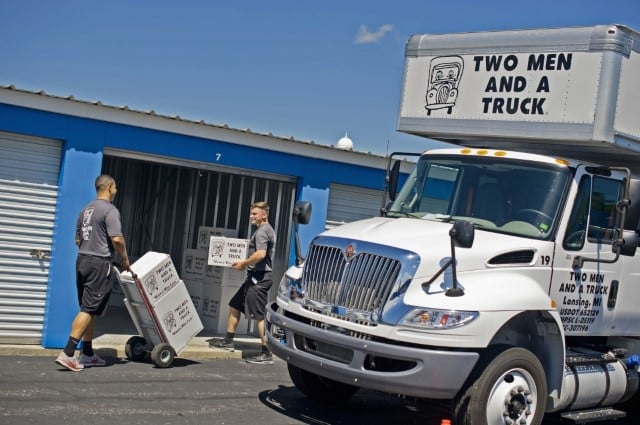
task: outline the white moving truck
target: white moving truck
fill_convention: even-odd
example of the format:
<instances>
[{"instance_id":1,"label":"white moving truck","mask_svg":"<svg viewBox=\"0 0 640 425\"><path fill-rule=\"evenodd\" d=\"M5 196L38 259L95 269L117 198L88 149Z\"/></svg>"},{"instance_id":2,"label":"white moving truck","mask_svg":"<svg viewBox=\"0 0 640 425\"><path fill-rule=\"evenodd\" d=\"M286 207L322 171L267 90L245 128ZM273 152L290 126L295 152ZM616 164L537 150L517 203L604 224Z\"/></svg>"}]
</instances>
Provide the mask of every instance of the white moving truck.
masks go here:
<instances>
[{"instance_id":1,"label":"white moving truck","mask_svg":"<svg viewBox=\"0 0 640 425\"><path fill-rule=\"evenodd\" d=\"M640 254L637 250L640 206L640 126L640 34L623 25L415 36L408 41L398 130L460 145L423 152L403 186L396 192L397 168L390 167L388 182L390 202L379 217L346 224L316 236L305 255L282 279L275 302L268 310L269 345L275 354L287 361L292 382L307 396L330 401L346 399L361 387L425 398L451 400L454 424L541 424L545 413L558 412L579 423L623 417L619 404L637 400L640 347ZM300 204L294 213L295 223L305 223L309 205Z\"/></svg>"}]
</instances>

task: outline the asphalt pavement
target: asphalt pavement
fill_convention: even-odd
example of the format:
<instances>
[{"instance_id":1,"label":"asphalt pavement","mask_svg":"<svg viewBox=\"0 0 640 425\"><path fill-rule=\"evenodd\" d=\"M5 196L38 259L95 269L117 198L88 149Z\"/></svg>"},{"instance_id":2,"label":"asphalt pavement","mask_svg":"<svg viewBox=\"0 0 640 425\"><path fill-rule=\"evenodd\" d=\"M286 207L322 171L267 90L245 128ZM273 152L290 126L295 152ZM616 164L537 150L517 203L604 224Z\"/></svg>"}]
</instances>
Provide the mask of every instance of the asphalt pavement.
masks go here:
<instances>
[{"instance_id":1,"label":"asphalt pavement","mask_svg":"<svg viewBox=\"0 0 640 425\"><path fill-rule=\"evenodd\" d=\"M257 365L248 363L241 359L202 360L177 358L170 368L156 368L148 361L134 362L101 352L107 362L107 366L87 368L80 372L71 372L56 364L53 357L35 356L0 356L0 424L50 425L54 424L77 425L127 424L146 425L171 424L207 425L216 424L258 424L263 425L308 424L319 425L364 424L368 425L402 423L406 424L439 425L447 410L438 405L367 390L360 391L346 404L328 405L308 399L294 387L288 375L286 363L278 358L270 365Z\"/></svg>"},{"instance_id":2,"label":"asphalt pavement","mask_svg":"<svg viewBox=\"0 0 640 425\"><path fill-rule=\"evenodd\" d=\"M73 425L126 423L147 425L170 424L191 424L196 425L254 423L262 425L299 424L323 425L360 424L370 425L396 423L430 425L441 425L449 416L449 408L446 402L408 398L362 389L347 402L339 405L327 405L308 399L291 383L285 361L274 357L274 365L256 365L245 362L243 358L260 352L260 340L252 333L237 335L235 352L209 348L208 343L212 338L223 336L203 333L192 339L167 368L156 368L149 359L129 362L123 350L129 337L138 334L128 315L112 314L110 318L98 320L94 347L97 353L107 361L107 366L88 368L80 372L68 371L53 362L61 349L46 349L39 345L17 344L0 344L0 424ZM598 422L593 424L630 425L640 423L640 414L636 408L626 418L611 422ZM574 423L555 414L546 415L542 425L562 425Z\"/></svg>"},{"instance_id":3,"label":"asphalt pavement","mask_svg":"<svg viewBox=\"0 0 640 425\"><path fill-rule=\"evenodd\" d=\"M0 355L0 425L22 424L37 425L102 425L125 424L146 425L177 424L181 425L244 424L275 425L307 424L312 425L391 424L442 425L449 416L448 406L444 402L406 398L375 391L362 389L346 402L339 404L327 404L310 400L297 390L289 378L286 363L277 357L272 365L254 365L237 358L208 359L176 358L170 368L157 368L149 361L132 362L101 349L100 353L107 361L107 366L87 368L80 372L71 372L56 364L52 356ZM598 422L593 425L629 425L638 423L638 416L630 416L615 422ZM567 425L573 423L562 419L557 415L546 415L542 425Z\"/></svg>"}]
</instances>

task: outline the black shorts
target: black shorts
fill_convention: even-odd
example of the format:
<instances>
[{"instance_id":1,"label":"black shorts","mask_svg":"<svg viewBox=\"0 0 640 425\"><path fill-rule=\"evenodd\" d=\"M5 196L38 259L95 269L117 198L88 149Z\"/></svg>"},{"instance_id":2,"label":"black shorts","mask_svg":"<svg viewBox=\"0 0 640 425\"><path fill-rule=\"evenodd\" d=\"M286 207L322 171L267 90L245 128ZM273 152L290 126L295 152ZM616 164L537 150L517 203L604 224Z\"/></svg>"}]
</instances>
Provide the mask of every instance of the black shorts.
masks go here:
<instances>
[{"instance_id":1,"label":"black shorts","mask_svg":"<svg viewBox=\"0 0 640 425\"><path fill-rule=\"evenodd\" d=\"M272 272L249 272L246 279L242 285L230 300L228 305L244 313L248 319L263 320L265 315L267 300L268 302L269 291L273 282Z\"/></svg>"},{"instance_id":2,"label":"black shorts","mask_svg":"<svg viewBox=\"0 0 640 425\"><path fill-rule=\"evenodd\" d=\"M78 300L81 311L91 315L98 315L102 314L106 307L114 284L117 280L117 272L109 259L84 255L78 255L76 262L76 281Z\"/></svg>"}]
</instances>

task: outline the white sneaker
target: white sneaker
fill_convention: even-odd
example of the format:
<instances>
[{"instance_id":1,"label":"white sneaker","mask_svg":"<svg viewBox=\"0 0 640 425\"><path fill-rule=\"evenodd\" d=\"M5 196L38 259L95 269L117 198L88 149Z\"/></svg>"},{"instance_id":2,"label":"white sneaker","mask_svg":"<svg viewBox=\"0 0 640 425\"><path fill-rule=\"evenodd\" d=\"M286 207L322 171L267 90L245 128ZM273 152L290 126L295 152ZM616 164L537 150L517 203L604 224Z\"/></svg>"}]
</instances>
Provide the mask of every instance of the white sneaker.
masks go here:
<instances>
[{"instance_id":1,"label":"white sneaker","mask_svg":"<svg viewBox=\"0 0 640 425\"><path fill-rule=\"evenodd\" d=\"M81 354L77 362L86 367L97 366L104 366L106 365L106 361L101 358L96 354L92 356L88 356L84 354Z\"/></svg>"},{"instance_id":2,"label":"white sneaker","mask_svg":"<svg viewBox=\"0 0 640 425\"><path fill-rule=\"evenodd\" d=\"M79 360L72 356L68 356L62 351L55 360L55 362L64 367L72 371L77 372L83 370L84 366L79 361Z\"/></svg>"}]
</instances>

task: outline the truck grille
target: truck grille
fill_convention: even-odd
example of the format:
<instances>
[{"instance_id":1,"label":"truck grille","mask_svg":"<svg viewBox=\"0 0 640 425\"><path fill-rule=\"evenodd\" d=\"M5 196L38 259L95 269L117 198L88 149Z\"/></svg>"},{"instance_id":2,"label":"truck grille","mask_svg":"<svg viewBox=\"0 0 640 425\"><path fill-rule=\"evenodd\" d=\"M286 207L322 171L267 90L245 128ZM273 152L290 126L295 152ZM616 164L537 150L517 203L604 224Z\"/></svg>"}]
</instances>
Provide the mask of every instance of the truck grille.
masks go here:
<instances>
[{"instance_id":1,"label":"truck grille","mask_svg":"<svg viewBox=\"0 0 640 425\"><path fill-rule=\"evenodd\" d=\"M306 298L326 306L338 306L347 310L354 310L358 312L377 312L383 307L400 273L401 267L400 261L379 255L364 252L358 253L348 260L341 249L333 246L311 245L305 263L303 279Z\"/></svg>"}]
</instances>

